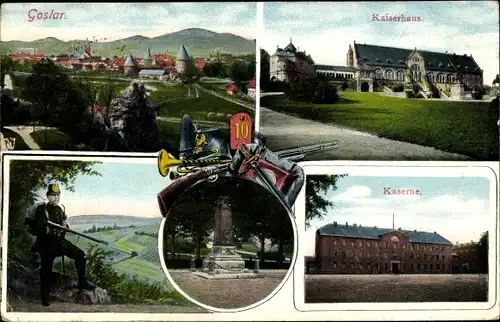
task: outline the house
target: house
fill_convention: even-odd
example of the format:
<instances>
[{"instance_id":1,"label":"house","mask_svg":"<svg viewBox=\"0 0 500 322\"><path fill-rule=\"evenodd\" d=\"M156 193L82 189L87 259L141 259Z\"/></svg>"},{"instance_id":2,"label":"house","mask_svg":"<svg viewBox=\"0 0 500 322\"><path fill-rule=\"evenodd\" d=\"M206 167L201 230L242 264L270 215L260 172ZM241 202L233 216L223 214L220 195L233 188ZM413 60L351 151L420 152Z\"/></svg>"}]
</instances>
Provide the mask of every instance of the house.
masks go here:
<instances>
[{"instance_id":1,"label":"house","mask_svg":"<svg viewBox=\"0 0 500 322\"><path fill-rule=\"evenodd\" d=\"M138 74L139 78L143 78L158 79L162 80L167 76L167 72L163 69L142 69Z\"/></svg>"},{"instance_id":2,"label":"house","mask_svg":"<svg viewBox=\"0 0 500 322\"><path fill-rule=\"evenodd\" d=\"M235 83L230 83L230 84L226 86L226 92L230 95L234 95L238 93L239 91L239 89Z\"/></svg>"},{"instance_id":3,"label":"house","mask_svg":"<svg viewBox=\"0 0 500 322\"><path fill-rule=\"evenodd\" d=\"M256 98L256 76L254 76L250 82L248 86L247 95L253 99L255 100Z\"/></svg>"}]
</instances>

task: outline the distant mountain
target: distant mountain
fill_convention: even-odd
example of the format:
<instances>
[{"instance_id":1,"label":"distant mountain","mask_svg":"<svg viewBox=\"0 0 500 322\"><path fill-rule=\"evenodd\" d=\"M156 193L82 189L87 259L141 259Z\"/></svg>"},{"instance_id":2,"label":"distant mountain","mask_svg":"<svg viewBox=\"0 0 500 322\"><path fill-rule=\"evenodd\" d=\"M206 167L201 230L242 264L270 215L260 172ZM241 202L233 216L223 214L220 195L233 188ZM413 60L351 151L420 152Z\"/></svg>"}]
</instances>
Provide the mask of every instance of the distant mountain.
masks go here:
<instances>
[{"instance_id":1,"label":"distant mountain","mask_svg":"<svg viewBox=\"0 0 500 322\"><path fill-rule=\"evenodd\" d=\"M109 42L92 43L92 53L97 56L124 56L130 53L138 57L144 57L149 47L152 54L165 52L176 55L182 43L192 57L207 57L213 49L218 49L222 53L230 53L234 55L245 54L255 54L256 45L255 40L246 39L240 36L229 33L217 33L209 30L198 28L190 28L152 38L139 35L134 36ZM72 40L66 42L53 37L48 37L29 42L19 41L14 41L0 42L0 54L5 54L11 52L15 52L20 48L33 48L38 52L48 55L68 54L72 53L72 48L79 44L83 44L86 40Z\"/></svg>"},{"instance_id":2,"label":"distant mountain","mask_svg":"<svg viewBox=\"0 0 500 322\"><path fill-rule=\"evenodd\" d=\"M141 226L158 225L160 224L162 218L160 216L157 218L150 218L130 216L112 215L100 215L92 215L72 216L68 218L68 222L72 228L78 231L86 230L92 228L94 224L96 228L103 227L113 227L115 224L119 227L127 227L131 225L137 227Z\"/></svg>"}]
</instances>

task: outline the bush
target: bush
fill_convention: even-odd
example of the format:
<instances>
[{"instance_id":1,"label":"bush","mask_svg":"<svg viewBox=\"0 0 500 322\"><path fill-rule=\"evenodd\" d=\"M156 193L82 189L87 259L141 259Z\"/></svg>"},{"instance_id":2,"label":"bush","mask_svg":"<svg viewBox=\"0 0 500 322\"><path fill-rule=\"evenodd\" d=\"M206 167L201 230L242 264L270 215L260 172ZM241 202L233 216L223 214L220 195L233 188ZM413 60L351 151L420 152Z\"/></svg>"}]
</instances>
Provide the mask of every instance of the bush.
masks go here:
<instances>
[{"instance_id":1,"label":"bush","mask_svg":"<svg viewBox=\"0 0 500 322\"><path fill-rule=\"evenodd\" d=\"M289 86L285 92L286 97L290 100L320 104L333 104L339 100L336 87L335 87L326 81L321 81L315 78L298 77L300 78L295 79L290 82Z\"/></svg>"},{"instance_id":2,"label":"bush","mask_svg":"<svg viewBox=\"0 0 500 322\"><path fill-rule=\"evenodd\" d=\"M404 84L398 83L399 84L394 84L391 89L392 89L393 92L403 92L405 87L404 88Z\"/></svg>"},{"instance_id":3,"label":"bush","mask_svg":"<svg viewBox=\"0 0 500 322\"><path fill-rule=\"evenodd\" d=\"M156 302L162 302L177 301L183 299L181 295L175 291L166 290L162 284L158 283L151 283L138 278L134 276L130 276L125 274L120 274L112 268L112 263L107 260L112 252L107 252L97 246L93 245L89 250L87 255L88 261L88 276L91 281L100 287L107 290L109 295L118 303L133 303Z\"/></svg>"}]
</instances>

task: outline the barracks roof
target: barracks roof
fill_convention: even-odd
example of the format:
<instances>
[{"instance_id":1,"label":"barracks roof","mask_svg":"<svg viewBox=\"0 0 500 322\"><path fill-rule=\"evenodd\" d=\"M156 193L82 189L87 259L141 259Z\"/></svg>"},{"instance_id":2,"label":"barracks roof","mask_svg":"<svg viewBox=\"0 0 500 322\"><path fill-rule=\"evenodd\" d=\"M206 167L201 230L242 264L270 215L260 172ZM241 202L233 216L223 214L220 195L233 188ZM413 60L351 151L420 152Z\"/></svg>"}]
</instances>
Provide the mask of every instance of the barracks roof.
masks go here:
<instances>
[{"instance_id":1,"label":"barracks roof","mask_svg":"<svg viewBox=\"0 0 500 322\"><path fill-rule=\"evenodd\" d=\"M406 60L415 50L407 49L354 43L355 56L358 62L368 64L374 66L400 67L404 69ZM420 55L425 59L426 69L434 71L451 72L474 73L480 74L482 71L472 56L443 53L421 50L417 50Z\"/></svg>"},{"instance_id":2,"label":"barracks roof","mask_svg":"<svg viewBox=\"0 0 500 322\"><path fill-rule=\"evenodd\" d=\"M344 225L333 223L324 226L318 229L317 233L324 236L349 237L351 238L374 239L380 239L380 235L382 235L396 230L393 229L385 228L367 227L348 225ZM451 242L440 235L436 233L417 231L397 230L399 232L409 236L410 242L415 243L437 244L448 245L452 245Z\"/></svg>"}]
</instances>

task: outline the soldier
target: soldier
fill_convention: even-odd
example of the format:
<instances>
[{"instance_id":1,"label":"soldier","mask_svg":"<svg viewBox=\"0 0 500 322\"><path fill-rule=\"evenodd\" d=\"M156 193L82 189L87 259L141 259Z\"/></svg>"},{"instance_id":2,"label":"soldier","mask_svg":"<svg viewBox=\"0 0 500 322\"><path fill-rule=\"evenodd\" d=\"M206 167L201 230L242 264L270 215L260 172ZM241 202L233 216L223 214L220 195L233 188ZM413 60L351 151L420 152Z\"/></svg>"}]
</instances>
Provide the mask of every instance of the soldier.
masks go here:
<instances>
[{"instance_id":1,"label":"soldier","mask_svg":"<svg viewBox=\"0 0 500 322\"><path fill-rule=\"evenodd\" d=\"M36 240L32 247L32 251L39 253L41 258L40 277L41 282L40 287L42 302L43 306L49 306L50 290L52 279L52 273L53 263L56 257L65 256L75 261L78 278L78 289L94 290L95 286L87 281L86 272L86 257L84 252L79 248L64 238L64 232L59 229L50 227L46 222L49 221L69 228L67 221L67 217L63 209L59 204L60 194L60 188L58 184L49 184L47 192L47 203L42 203L36 206L32 220L27 223L31 229L31 233L36 236Z\"/></svg>"}]
</instances>

